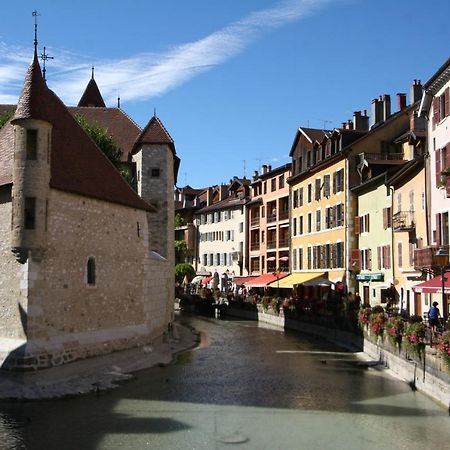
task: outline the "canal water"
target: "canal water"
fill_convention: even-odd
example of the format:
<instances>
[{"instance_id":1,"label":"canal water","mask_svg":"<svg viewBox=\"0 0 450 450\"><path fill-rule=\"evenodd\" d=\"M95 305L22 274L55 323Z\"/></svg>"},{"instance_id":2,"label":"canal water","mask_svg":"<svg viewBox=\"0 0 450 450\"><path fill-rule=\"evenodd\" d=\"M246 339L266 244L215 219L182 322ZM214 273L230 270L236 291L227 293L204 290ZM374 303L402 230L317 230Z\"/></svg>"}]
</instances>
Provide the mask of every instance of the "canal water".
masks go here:
<instances>
[{"instance_id":1,"label":"canal water","mask_svg":"<svg viewBox=\"0 0 450 450\"><path fill-rule=\"evenodd\" d=\"M179 320L201 332L200 346L179 356L174 364L140 371L117 390L53 401L0 403L0 449L56 449L60 450L121 449L226 449L232 447L241 449L443 449L450 448L450 419L447 411L400 380L390 377L379 367L363 364L353 354L322 340L301 334L263 327L254 322L181 316Z\"/></svg>"}]
</instances>

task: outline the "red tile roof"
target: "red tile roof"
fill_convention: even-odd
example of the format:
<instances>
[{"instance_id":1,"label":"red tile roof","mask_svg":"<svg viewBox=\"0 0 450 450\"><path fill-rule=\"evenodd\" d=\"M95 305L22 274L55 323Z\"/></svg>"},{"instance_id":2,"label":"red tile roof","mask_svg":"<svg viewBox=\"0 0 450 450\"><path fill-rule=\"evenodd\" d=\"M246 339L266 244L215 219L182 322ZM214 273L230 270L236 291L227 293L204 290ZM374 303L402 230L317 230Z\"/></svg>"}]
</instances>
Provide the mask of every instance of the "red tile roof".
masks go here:
<instances>
[{"instance_id":1,"label":"red tile roof","mask_svg":"<svg viewBox=\"0 0 450 450\"><path fill-rule=\"evenodd\" d=\"M51 173L50 185L54 188L82 195L125 205L138 209L153 210L151 206L141 199L122 177L109 160L81 128L61 101L46 85L41 72L36 53L29 68L17 109L12 122L28 118L44 120L52 124ZM8 169L2 175L2 179L12 172L11 150L5 149L2 142L0 149L0 157L6 160ZM5 133L2 128L0 136ZM8 133L5 140L8 141Z\"/></svg>"},{"instance_id":2,"label":"red tile roof","mask_svg":"<svg viewBox=\"0 0 450 450\"><path fill-rule=\"evenodd\" d=\"M78 107L104 107L106 106L103 99L98 87L93 77L93 75L87 86L78 104Z\"/></svg>"},{"instance_id":3,"label":"red tile roof","mask_svg":"<svg viewBox=\"0 0 450 450\"><path fill-rule=\"evenodd\" d=\"M174 142L170 135L160 120L157 116L153 116L150 120L146 126L142 131L135 144L135 148L143 144L168 144L175 156L176 153L175 150Z\"/></svg>"},{"instance_id":4,"label":"red tile roof","mask_svg":"<svg viewBox=\"0 0 450 450\"><path fill-rule=\"evenodd\" d=\"M14 130L12 125L8 121L0 130L0 186L3 185L12 183L12 171L14 155Z\"/></svg>"},{"instance_id":5,"label":"red tile roof","mask_svg":"<svg viewBox=\"0 0 450 450\"><path fill-rule=\"evenodd\" d=\"M79 114L83 115L89 122L107 130L116 144L122 151L122 155L121 160L125 162L128 161L128 156L141 132L141 129L125 112L118 108L96 107L68 107L69 111L74 115Z\"/></svg>"}]
</instances>

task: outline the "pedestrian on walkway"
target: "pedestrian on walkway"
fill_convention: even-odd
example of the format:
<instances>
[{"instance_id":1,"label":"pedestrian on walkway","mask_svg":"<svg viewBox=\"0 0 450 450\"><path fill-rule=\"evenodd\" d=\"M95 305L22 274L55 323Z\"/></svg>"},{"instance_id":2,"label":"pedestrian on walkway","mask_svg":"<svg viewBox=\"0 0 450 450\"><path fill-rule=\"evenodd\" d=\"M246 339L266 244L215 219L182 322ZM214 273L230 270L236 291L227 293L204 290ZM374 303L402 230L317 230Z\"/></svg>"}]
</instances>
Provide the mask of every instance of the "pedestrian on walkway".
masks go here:
<instances>
[{"instance_id":1,"label":"pedestrian on walkway","mask_svg":"<svg viewBox=\"0 0 450 450\"><path fill-rule=\"evenodd\" d=\"M440 312L438 306L438 302L434 301L428 312L429 325L431 329L431 339L433 340L434 337L437 331L437 327L439 326L439 322Z\"/></svg>"}]
</instances>

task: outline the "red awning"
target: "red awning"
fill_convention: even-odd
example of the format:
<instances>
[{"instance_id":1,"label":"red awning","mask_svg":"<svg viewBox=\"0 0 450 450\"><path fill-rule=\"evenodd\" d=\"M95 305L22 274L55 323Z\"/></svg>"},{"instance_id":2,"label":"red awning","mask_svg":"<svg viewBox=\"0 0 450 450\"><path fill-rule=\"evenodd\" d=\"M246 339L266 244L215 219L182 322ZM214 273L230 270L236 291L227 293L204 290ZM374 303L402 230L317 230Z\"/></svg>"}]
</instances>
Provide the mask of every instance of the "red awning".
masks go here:
<instances>
[{"instance_id":1,"label":"red awning","mask_svg":"<svg viewBox=\"0 0 450 450\"><path fill-rule=\"evenodd\" d=\"M275 281L280 280L288 275L288 273L280 273L278 277L278 278L271 273L267 274L264 274L249 281L245 283L246 286L251 288L252 287L264 287L271 283Z\"/></svg>"},{"instance_id":2,"label":"red awning","mask_svg":"<svg viewBox=\"0 0 450 450\"><path fill-rule=\"evenodd\" d=\"M433 278L422 283L416 285L412 287L413 291L420 293L428 293L432 294L437 293L442 293L442 276L440 275ZM450 275L444 277L444 293L450 294Z\"/></svg>"},{"instance_id":3,"label":"red awning","mask_svg":"<svg viewBox=\"0 0 450 450\"><path fill-rule=\"evenodd\" d=\"M239 286L239 285L243 285L249 281L257 277L254 276L240 277L235 276L232 281L235 284Z\"/></svg>"},{"instance_id":4,"label":"red awning","mask_svg":"<svg viewBox=\"0 0 450 450\"><path fill-rule=\"evenodd\" d=\"M213 276L209 276L202 279L204 280L201 281L201 285L205 285L209 283L214 277Z\"/></svg>"}]
</instances>

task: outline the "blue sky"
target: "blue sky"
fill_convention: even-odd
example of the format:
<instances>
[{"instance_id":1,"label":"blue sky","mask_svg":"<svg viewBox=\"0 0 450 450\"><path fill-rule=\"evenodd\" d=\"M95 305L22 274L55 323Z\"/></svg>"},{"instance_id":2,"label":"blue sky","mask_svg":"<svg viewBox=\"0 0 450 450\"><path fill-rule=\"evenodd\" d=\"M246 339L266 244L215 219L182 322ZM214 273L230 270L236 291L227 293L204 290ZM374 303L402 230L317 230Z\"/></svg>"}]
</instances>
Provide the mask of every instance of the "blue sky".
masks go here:
<instances>
[{"instance_id":1,"label":"blue sky","mask_svg":"<svg viewBox=\"0 0 450 450\"><path fill-rule=\"evenodd\" d=\"M249 177L263 162L275 166L289 162L289 151L298 126L332 128L351 118L354 110L370 110L371 99L383 94L390 94L394 111L396 107L396 92L409 92L413 79L427 80L450 57L450 2L446 0L234 0L219 1L209 0L139 0L126 2L113 0L77 1L34 0L3 4L0 20L0 103L16 103L27 67L32 57L34 29L32 10L38 9L39 52L45 45L48 54L55 57L47 65L47 83L67 105L77 104L91 75L91 66L95 66L95 78L108 106L115 106L120 94L122 107L141 127L146 124L155 109L175 141L177 151L182 160L178 184L199 187L227 181L235 175Z\"/></svg>"}]
</instances>

